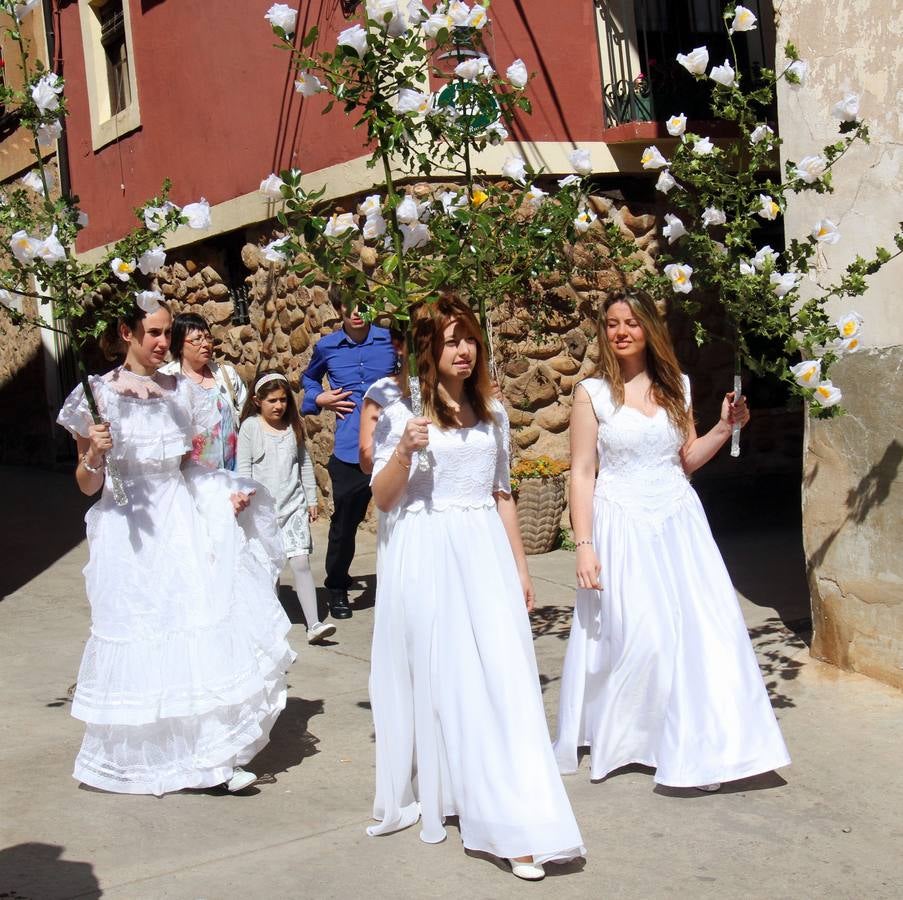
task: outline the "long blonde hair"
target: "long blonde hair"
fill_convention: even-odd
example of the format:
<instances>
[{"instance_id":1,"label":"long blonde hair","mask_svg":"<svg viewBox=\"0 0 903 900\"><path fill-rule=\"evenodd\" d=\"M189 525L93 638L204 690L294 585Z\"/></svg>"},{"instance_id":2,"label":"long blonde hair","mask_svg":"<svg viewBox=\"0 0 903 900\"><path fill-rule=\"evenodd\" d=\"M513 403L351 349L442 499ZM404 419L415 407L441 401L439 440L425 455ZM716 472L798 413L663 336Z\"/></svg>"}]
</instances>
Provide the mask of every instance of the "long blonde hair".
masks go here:
<instances>
[{"instance_id":1,"label":"long blonde hair","mask_svg":"<svg viewBox=\"0 0 903 900\"><path fill-rule=\"evenodd\" d=\"M599 356L595 374L609 383L613 400L618 407L624 404L624 384L618 360L607 337L606 319L609 309L615 304L621 302L627 305L643 329L646 340L646 365L651 384L651 391L656 404L665 410L669 419L679 433L685 436L689 433L692 422L680 369L667 327L651 298L644 294L617 292L609 294L601 306L597 321L597 333Z\"/></svg>"}]
</instances>

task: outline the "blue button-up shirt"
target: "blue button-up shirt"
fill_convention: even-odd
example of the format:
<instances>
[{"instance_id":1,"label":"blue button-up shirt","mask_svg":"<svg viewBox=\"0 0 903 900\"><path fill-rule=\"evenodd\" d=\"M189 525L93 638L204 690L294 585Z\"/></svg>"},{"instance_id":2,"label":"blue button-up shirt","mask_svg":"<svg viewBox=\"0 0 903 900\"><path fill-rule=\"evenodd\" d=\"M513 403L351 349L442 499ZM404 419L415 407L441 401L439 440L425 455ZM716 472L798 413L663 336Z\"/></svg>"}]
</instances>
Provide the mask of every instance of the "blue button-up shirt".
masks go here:
<instances>
[{"instance_id":1,"label":"blue button-up shirt","mask_svg":"<svg viewBox=\"0 0 903 900\"><path fill-rule=\"evenodd\" d=\"M360 415L364 394L375 381L394 372L396 356L388 329L371 325L366 338L360 343L353 342L342 328L321 338L315 346L308 368L302 376L304 394L301 410L304 415L317 414L321 411L315 400L323 389L322 380L326 374L331 388L351 392L347 399L354 403L354 411L341 419L337 418L334 454L338 459L348 463L358 464Z\"/></svg>"}]
</instances>

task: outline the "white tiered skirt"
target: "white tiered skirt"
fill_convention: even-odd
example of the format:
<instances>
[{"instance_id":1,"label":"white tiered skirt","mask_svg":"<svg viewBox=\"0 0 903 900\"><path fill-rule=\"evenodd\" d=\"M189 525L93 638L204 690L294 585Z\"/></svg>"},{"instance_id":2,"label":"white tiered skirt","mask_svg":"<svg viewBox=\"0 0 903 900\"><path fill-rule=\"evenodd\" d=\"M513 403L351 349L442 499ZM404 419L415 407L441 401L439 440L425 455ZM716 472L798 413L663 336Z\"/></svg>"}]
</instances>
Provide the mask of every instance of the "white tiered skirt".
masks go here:
<instances>
[{"instance_id":1,"label":"white tiered skirt","mask_svg":"<svg viewBox=\"0 0 903 900\"><path fill-rule=\"evenodd\" d=\"M268 741L270 730L286 702L285 673L295 657L286 639L290 624L278 601L273 587L282 551L271 498L258 485L225 472L191 467L182 475L175 460L125 479L130 505L117 508L106 491L86 517L91 558L84 572L92 613L92 627L81 665L72 713L87 724L73 776L83 783L113 792L157 795L186 788L210 787L230 779L234 767L249 762ZM258 488L250 509L236 521L229 498L233 490Z\"/></svg>"}]
</instances>

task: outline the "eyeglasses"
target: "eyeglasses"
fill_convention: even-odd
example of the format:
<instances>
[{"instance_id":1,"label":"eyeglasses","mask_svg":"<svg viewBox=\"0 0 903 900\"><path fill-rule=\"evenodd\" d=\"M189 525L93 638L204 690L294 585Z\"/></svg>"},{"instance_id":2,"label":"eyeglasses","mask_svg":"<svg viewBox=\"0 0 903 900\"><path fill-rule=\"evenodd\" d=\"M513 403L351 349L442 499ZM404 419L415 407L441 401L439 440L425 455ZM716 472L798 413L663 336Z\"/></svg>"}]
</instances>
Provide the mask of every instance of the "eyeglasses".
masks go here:
<instances>
[{"instance_id":1,"label":"eyeglasses","mask_svg":"<svg viewBox=\"0 0 903 900\"><path fill-rule=\"evenodd\" d=\"M185 339L185 343L191 344L193 346L198 347L204 345L213 346L214 340L212 336L208 334L204 335L195 335Z\"/></svg>"}]
</instances>

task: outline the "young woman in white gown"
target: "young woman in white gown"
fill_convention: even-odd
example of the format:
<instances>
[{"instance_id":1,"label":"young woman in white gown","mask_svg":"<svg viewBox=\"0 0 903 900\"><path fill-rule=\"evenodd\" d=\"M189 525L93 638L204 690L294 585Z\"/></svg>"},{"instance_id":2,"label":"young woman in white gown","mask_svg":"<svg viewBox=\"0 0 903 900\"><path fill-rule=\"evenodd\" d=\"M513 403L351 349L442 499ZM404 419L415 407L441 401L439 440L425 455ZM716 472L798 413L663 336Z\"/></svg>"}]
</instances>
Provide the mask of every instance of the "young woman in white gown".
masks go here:
<instances>
[{"instance_id":1,"label":"young woman in white gown","mask_svg":"<svg viewBox=\"0 0 903 900\"><path fill-rule=\"evenodd\" d=\"M379 565L370 688L376 735L376 792L372 835L389 833L421 821L421 840L431 844L445 839L444 818L458 815L462 840L466 848L508 859L518 877L542 878L544 861L563 862L586 854L553 756L542 701L528 615L534 600L509 484L509 431L503 407L492 399L479 325L466 303L445 296L422 307L413 325L425 417L414 417L407 397L386 406L375 427L373 496L382 512L399 509Z\"/></svg>"},{"instance_id":2,"label":"young woman in white gown","mask_svg":"<svg viewBox=\"0 0 903 900\"><path fill-rule=\"evenodd\" d=\"M578 747L591 747L590 775L594 780L632 762L655 768L656 783L715 791L723 783L786 766L791 762L770 704L733 587L688 476L714 456L730 435L734 422L745 425L749 416L744 397L725 396L719 421L710 432L698 437L693 422L689 380L680 372L665 324L648 298L614 294L603 304L598 325L599 361L597 377L585 380L576 388L570 426L571 452L570 507L575 538L578 591L563 673L556 754L562 773L576 772Z\"/></svg>"},{"instance_id":3,"label":"young woman in white gown","mask_svg":"<svg viewBox=\"0 0 903 900\"><path fill-rule=\"evenodd\" d=\"M103 493L86 517L90 557L84 573L92 620L71 713L87 724L73 777L93 787L121 793L153 794L225 784L233 791L249 787L257 776L241 769L268 742L270 729L286 703L285 673L295 656L285 639L290 624L275 595L274 582L281 565L282 545L271 500L248 479L182 461L192 451L192 439L220 417L214 406L199 402L188 381L157 372L170 343L171 315L162 305L147 314L137 308L117 327L127 349L124 365L90 381L104 424L94 425L81 385L68 397L57 420L76 437L79 455L75 478L84 494ZM123 478L129 504L117 507L105 469L107 459L115 461Z\"/></svg>"}]
</instances>

